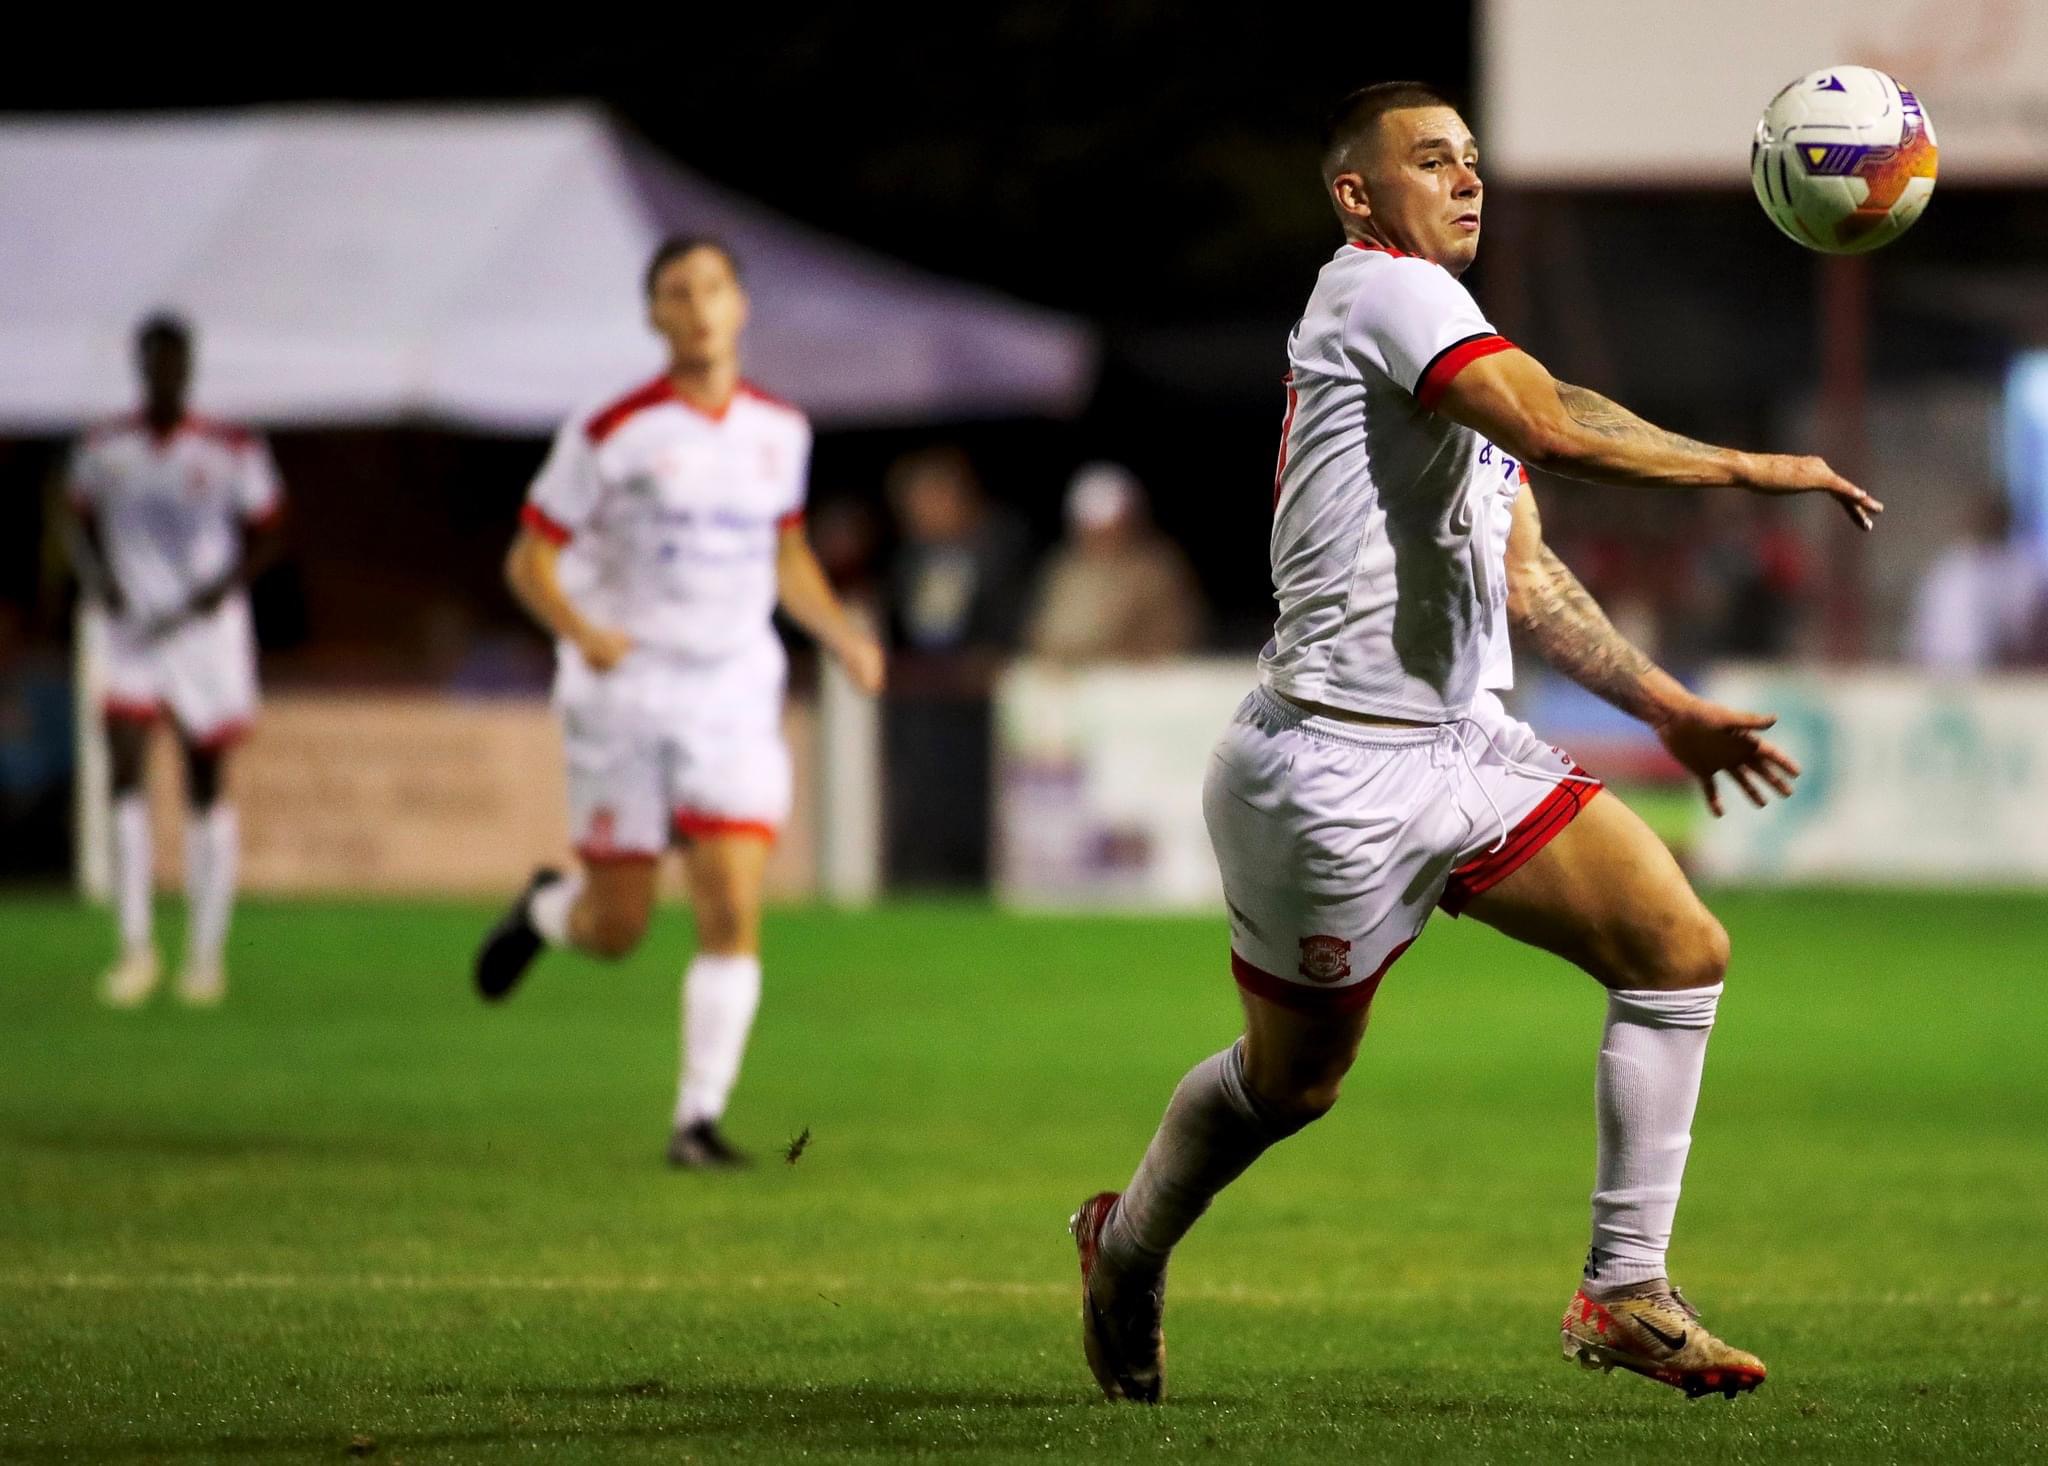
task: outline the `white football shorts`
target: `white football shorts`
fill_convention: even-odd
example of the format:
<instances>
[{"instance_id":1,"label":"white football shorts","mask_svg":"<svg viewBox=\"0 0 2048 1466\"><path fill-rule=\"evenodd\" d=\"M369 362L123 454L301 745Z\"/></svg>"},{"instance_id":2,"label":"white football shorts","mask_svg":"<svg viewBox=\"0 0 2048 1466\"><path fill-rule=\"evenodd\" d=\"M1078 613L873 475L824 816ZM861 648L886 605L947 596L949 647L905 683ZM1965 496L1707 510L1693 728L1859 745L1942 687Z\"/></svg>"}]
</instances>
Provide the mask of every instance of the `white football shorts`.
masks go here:
<instances>
[{"instance_id":1,"label":"white football shorts","mask_svg":"<svg viewBox=\"0 0 2048 1466\"><path fill-rule=\"evenodd\" d=\"M773 840L790 812L793 772L781 729L782 689L780 669L718 664L682 672L665 663L636 664L637 654L610 673L563 676L555 700L564 731L572 835L578 854L587 862L656 858L676 840L737 835Z\"/></svg>"},{"instance_id":2,"label":"white football shorts","mask_svg":"<svg viewBox=\"0 0 2048 1466\"><path fill-rule=\"evenodd\" d=\"M1464 719L1434 727L1367 726L1314 715L1261 687L1246 697L1212 753L1204 791L1205 817L1228 901L1234 975L1242 987L1272 1001L1311 1011L1358 1009L1369 1003L1381 979L1439 905L1455 916L1469 900L1518 869L1571 821L1602 785L1504 709L1496 695L1484 692Z\"/></svg>"},{"instance_id":3,"label":"white football shorts","mask_svg":"<svg viewBox=\"0 0 2048 1466\"><path fill-rule=\"evenodd\" d=\"M124 617L104 616L102 713L110 721L151 722L168 712L184 739L203 748L223 748L245 734L253 724L258 708L256 645L247 597L232 594L212 612L153 637Z\"/></svg>"}]
</instances>

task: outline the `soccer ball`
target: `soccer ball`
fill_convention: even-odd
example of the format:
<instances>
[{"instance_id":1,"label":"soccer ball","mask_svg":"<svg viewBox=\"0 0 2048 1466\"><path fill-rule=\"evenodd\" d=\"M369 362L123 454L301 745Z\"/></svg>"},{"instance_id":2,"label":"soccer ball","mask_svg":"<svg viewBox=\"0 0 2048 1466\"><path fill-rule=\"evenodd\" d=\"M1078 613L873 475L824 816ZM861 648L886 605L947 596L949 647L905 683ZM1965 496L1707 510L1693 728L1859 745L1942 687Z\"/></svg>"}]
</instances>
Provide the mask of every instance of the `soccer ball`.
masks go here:
<instances>
[{"instance_id":1,"label":"soccer ball","mask_svg":"<svg viewBox=\"0 0 2048 1466\"><path fill-rule=\"evenodd\" d=\"M1853 254L1875 250L1899 236L1917 220L1933 193L1937 164L1937 146L1930 120L1915 95L1882 72L1857 65L1815 70L1784 88L1771 100L1757 126L1751 152L1753 191L1774 223L1796 242L1824 253Z\"/></svg>"}]
</instances>

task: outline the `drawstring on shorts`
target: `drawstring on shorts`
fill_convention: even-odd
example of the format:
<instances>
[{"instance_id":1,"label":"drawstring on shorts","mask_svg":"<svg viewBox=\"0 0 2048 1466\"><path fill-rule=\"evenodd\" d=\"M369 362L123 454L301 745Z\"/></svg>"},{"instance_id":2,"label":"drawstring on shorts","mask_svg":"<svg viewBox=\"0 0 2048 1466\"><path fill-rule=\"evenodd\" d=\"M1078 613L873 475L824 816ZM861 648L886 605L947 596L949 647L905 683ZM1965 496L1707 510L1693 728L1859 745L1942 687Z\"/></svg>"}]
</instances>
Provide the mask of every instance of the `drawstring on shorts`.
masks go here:
<instances>
[{"instance_id":1,"label":"drawstring on shorts","mask_svg":"<svg viewBox=\"0 0 2048 1466\"><path fill-rule=\"evenodd\" d=\"M1499 829L1499 834L1486 853L1496 853L1503 848L1511 832L1503 811L1479 773L1463 731L1468 724L1486 738L1486 730L1467 714L1444 726L1446 739L1454 745L1473 782L1487 802ZM1487 742L1508 769L1552 783L1575 782L1597 786L1602 781L1587 775L1571 772L1558 773L1518 761L1500 752L1498 745Z\"/></svg>"}]
</instances>

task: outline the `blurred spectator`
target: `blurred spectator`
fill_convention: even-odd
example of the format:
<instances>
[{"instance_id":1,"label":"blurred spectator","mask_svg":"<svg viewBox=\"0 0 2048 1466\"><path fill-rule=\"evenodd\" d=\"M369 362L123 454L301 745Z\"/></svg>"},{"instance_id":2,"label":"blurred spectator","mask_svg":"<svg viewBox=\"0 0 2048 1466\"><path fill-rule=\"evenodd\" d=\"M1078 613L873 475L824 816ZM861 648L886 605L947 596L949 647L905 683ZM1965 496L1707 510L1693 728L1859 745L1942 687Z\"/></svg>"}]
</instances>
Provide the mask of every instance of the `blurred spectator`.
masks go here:
<instances>
[{"instance_id":1,"label":"blurred spectator","mask_svg":"<svg viewBox=\"0 0 2048 1466\"><path fill-rule=\"evenodd\" d=\"M1909 655L1923 668L1945 672L1971 672L2021 664L2028 659L2031 640L2043 615L2044 579L2042 568L2028 548L2012 540L2012 507L2002 495L1985 495L1972 514L1968 536L1950 545L1932 563L1916 592L1908 638Z\"/></svg>"},{"instance_id":2,"label":"blurred spectator","mask_svg":"<svg viewBox=\"0 0 2048 1466\"><path fill-rule=\"evenodd\" d=\"M1806 547L1793 517L1757 501L1741 501L1711 521L1713 537L1705 548L1703 569L1718 594L1719 612L1710 651L1720 655L1755 659L1784 657L1793 651L1815 589Z\"/></svg>"},{"instance_id":3,"label":"blurred spectator","mask_svg":"<svg viewBox=\"0 0 2048 1466\"><path fill-rule=\"evenodd\" d=\"M1043 574L1028 637L1034 655L1070 663L1156 660L1188 653L1200 639L1207 613L1184 553L1152 526L1141 485L1129 471L1113 463L1092 463L1077 471L1069 487L1065 507L1068 538L1054 553Z\"/></svg>"},{"instance_id":4,"label":"blurred spectator","mask_svg":"<svg viewBox=\"0 0 2048 1466\"><path fill-rule=\"evenodd\" d=\"M943 446L909 455L892 465L887 482L889 498L903 538L890 572L892 642L897 646L928 653L991 653L1012 651L1018 642L1025 595L1028 549L1025 533L1013 515L990 507L967 457L957 449Z\"/></svg>"},{"instance_id":5,"label":"blurred spectator","mask_svg":"<svg viewBox=\"0 0 2048 1466\"><path fill-rule=\"evenodd\" d=\"M29 639L23 615L14 603L0 599L0 877L60 874L68 851L74 746L71 670L68 660L54 648Z\"/></svg>"},{"instance_id":6,"label":"blurred spectator","mask_svg":"<svg viewBox=\"0 0 2048 1466\"><path fill-rule=\"evenodd\" d=\"M1015 518L989 505L967 458L957 448L941 447L909 455L893 465L887 477L888 497L899 522L900 543L889 573L889 632L893 647L890 693L884 704L885 868L893 885L978 888L988 881L992 727L989 694L1004 658L1018 644L1027 572L1027 537Z\"/></svg>"},{"instance_id":7,"label":"blurred spectator","mask_svg":"<svg viewBox=\"0 0 2048 1466\"><path fill-rule=\"evenodd\" d=\"M814 553L842 601L871 610L879 601L878 562L882 534L875 511L858 498L840 497L819 502L807 515L807 529Z\"/></svg>"}]
</instances>

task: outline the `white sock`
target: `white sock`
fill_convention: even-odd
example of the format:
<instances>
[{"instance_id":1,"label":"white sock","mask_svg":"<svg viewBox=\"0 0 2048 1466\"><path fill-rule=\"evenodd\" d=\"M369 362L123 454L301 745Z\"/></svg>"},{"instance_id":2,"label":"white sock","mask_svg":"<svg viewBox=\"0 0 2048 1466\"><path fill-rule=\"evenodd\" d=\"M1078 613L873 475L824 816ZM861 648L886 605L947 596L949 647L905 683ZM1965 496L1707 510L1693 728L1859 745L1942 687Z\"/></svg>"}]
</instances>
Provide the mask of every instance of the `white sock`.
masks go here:
<instances>
[{"instance_id":1,"label":"white sock","mask_svg":"<svg viewBox=\"0 0 2048 1466\"><path fill-rule=\"evenodd\" d=\"M1302 1129L1313 1116L1272 1114L1248 1089L1243 1070L1242 1040L1198 1064L1181 1079L1151 1143L1101 1233L1102 1263L1115 1272L1154 1276L1164 1271L1169 1253L1206 1210L1216 1194L1242 1174L1267 1148Z\"/></svg>"},{"instance_id":2,"label":"white sock","mask_svg":"<svg viewBox=\"0 0 2048 1466\"><path fill-rule=\"evenodd\" d=\"M118 924L124 954L149 945L152 935L151 901L153 878L153 854L149 810L146 795L138 791L117 796L113 802L112 848Z\"/></svg>"},{"instance_id":3,"label":"white sock","mask_svg":"<svg viewBox=\"0 0 2048 1466\"><path fill-rule=\"evenodd\" d=\"M738 1073L760 996L761 969L758 957L751 955L699 955L688 965L683 982L683 1061L675 1119L678 1128L721 1118Z\"/></svg>"},{"instance_id":4,"label":"white sock","mask_svg":"<svg viewBox=\"0 0 2048 1466\"><path fill-rule=\"evenodd\" d=\"M1585 1274L1586 1283L1605 1289L1666 1276L1666 1256L1691 1141L1690 1128L1696 1107L1707 1045L1723 985L1672 991L1641 990L1611 991L1596 1073L1599 1165L1592 1199L1593 1227Z\"/></svg>"},{"instance_id":5,"label":"white sock","mask_svg":"<svg viewBox=\"0 0 2048 1466\"><path fill-rule=\"evenodd\" d=\"M529 904L529 918L534 928L550 946L567 946L570 914L585 885L583 874L579 871L570 873L545 885L534 895Z\"/></svg>"},{"instance_id":6,"label":"white sock","mask_svg":"<svg viewBox=\"0 0 2048 1466\"><path fill-rule=\"evenodd\" d=\"M235 895L238 871L239 827L235 807L219 800L207 809L189 814L186 830L186 879L188 898L188 967L210 969L220 966Z\"/></svg>"}]
</instances>

